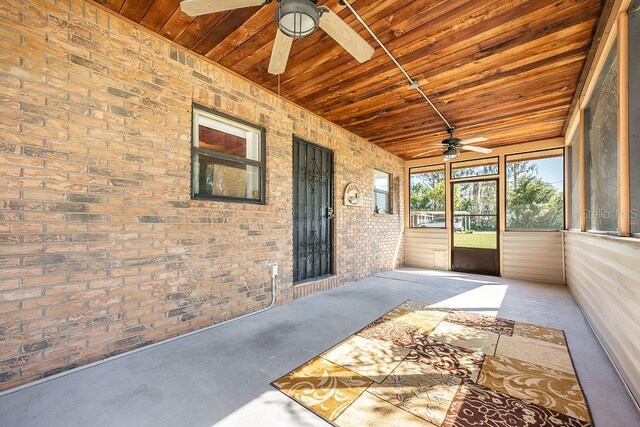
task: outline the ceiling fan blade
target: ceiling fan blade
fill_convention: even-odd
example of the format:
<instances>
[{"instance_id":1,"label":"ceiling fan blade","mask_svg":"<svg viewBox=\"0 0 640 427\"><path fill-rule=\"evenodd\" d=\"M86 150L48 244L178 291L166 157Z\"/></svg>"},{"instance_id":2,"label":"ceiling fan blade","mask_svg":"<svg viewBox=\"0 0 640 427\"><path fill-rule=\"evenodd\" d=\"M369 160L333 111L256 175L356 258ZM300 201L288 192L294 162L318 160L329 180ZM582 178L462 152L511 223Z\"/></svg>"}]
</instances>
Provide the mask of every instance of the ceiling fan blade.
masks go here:
<instances>
[{"instance_id":1,"label":"ceiling fan blade","mask_svg":"<svg viewBox=\"0 0 640 427\"><path fill-rule=\"evenodd\" d=\"M320 18L319 26L357 60L361 63L368 61L373 55L375 51L365 40L336 14L328 9L325 8Z\"/></svg>"},{"instance_id":2,"label":"ceiling fan blade","mask_svg":"<svg viewBox=\"0 0 640 427\"><path fill-rule=\"evenodd\" d=\"M286 68L293 40L292 38L284 34L282 31L278 29L276 35L268 70L269 73L276 75L283 74Z\"/></svg>"},{"instance_id":3,"label":"ceiling fan blade","mask_svg":"<svg viewBox=\"0 0 640 427\"><path fill-rule=\"evenodd\" d=\"M491 149L480 147L468 145L464 145L460 147L461 149L485 154L491 154L493 150Z\"/></svg>"},{"instance_id":4,"label":"ceiling fan blade","mask_svg":"<svg viewBox=\"0 0 640 427\"><path fill-rule=\"evenodd\" d=\"M264 4L264 0L183 0L180 5L182 12L190 16L197 16L229 10L262 5Z\"/></svg>"},{"instance_id":5,"label":"ceiling fan blade","mask_svg":"<svg viewBox=\"0 0 640 427\"><path fill-rule=\"evenodd\" d=\"M412 156L412 160L413 159L417 158L422 157L433 152L440 151L442 151L443 150L439 148L435 148L430 150L429 150L416 155Z\"/></svg>"},{"instance_id":6,"label":"ceiling fan blade","mask_svg":"<svg viewBox=\"0 0 640 427\"><path fill-rule=\"evenodd\" d=\"M472 138L460 141L459 144L462 145L466 145L473 144L481 142L485 142L489 140L488 139L484 137L475 137L477 138Z\"/></svg>"}]
</instances>

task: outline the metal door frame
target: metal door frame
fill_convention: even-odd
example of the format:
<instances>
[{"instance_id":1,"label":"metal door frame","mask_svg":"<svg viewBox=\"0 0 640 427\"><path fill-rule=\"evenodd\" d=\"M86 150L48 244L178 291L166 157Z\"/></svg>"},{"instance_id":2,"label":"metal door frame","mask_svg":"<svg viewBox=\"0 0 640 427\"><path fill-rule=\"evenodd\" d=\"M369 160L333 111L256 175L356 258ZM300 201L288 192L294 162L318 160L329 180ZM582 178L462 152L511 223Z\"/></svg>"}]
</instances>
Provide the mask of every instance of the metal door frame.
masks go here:
<instances>
[{"instance_id":1,"label":"metal door frame","mask_svg":"<svg viewBox=\"0 0 640 427\"><path fill-rule=\"evenodd\" d=\"M455 245L454 235L455 233L455 228L454 224L456 215L455 214L455 197L454 186L457 184L473 182L485 182L494 181L496 186L496 247L498 263L497 277L501 276L502 263L501 242L500 217L501 216L500 207L501 200L500 195L500 186L499 177L489 175L488 177L477 177L461 178L450 182L450 190L451 198L450 202L451 216L449 220L451 245L450 253L451 261L451 271L458 271L454 269L455 263L454 255ZM464 272L471 274L484 274L482 273L476 273Z\"/></svg>"},{"instance_id":2,"label":"metal door frame","mask_svg":"<svg viewBox=\"0 0 640 427\"><path fill-rule=\"evenodd\" d=\"M301 280L297 281L297 252L295 234L295 230L292 228L292 241L293 251L292 255L293 269L293 280L294 286L323 279L335 275L336 267L335 246L336 248L335 217L335 154L333 150L294 135L292 139L292 188L293 196L292 219L292 224L295 229L295 220L298 197L296 189L295 174L296 176L295 148L296 144L300 142L330 153L331 159L329 170L329 176L330 180L328 200L329 206L334 212L333 217L329 219L327 231L328 234L327 241L330 245L330 250L327 255L329 257L327 274Z\"/></svg>"}]
</instances>

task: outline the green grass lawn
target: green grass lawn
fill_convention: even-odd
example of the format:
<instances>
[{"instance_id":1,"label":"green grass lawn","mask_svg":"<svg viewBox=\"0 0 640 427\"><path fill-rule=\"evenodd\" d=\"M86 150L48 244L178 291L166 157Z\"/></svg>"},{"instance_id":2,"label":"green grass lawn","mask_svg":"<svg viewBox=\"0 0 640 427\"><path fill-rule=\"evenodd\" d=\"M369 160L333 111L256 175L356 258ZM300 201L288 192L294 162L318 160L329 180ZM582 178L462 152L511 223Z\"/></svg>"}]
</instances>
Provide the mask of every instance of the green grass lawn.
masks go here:
<instances>
[{"instance_id":1,"label":"green grass lawn","mask_svg":"<svg viewBox=\"0 0 640 427\"><path fill-rule=\"evenodd\" d=\"M455 232L454 235L454 246L461 248L495 249L497 248L497 236L496 232L476 232L468 234L459 233Z\"/></svg>"}]
</instances>

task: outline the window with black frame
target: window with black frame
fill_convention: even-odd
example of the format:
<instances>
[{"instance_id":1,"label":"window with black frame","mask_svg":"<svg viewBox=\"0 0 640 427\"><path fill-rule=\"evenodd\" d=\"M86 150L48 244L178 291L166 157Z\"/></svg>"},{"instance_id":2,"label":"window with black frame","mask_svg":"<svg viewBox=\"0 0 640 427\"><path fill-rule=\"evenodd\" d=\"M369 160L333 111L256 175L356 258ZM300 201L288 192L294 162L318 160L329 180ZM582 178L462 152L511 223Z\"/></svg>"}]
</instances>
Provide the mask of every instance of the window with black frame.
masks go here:
<instances>
[{"instance_id":1,"label":"window with black frame","mask_svg":"<svg viewBox=\"0 0 640 427\"><path fill-rule=\"evenodd\" d=\"M264 203L265 169L265 151L264 130L244 122L194 106L193 117L192 171L192 197L198 199L207 199L236 202L257 203Z\"/></svg>"},{"instance_id":2,"label":"window with black frame","mask_svg":"<svg viewBox=\"0 0 640 427\"><path fill-rule=\"evenodd\" d=\"M391 213L391 189L390 174L379 170L374 170L374 200L375 206L374 211L377 213Z\"/></svg>"},{"instance_id":3,"label":"window with black frame","mask_svg":"<svg viewBox=\"0 0 640 427\"><path fill-rule=\"evenodd\" d=\"M506 221L507 229L514 230L562 230L565 224L564 171L564 148L506 156Z\"/></svg>"}]
</instances>

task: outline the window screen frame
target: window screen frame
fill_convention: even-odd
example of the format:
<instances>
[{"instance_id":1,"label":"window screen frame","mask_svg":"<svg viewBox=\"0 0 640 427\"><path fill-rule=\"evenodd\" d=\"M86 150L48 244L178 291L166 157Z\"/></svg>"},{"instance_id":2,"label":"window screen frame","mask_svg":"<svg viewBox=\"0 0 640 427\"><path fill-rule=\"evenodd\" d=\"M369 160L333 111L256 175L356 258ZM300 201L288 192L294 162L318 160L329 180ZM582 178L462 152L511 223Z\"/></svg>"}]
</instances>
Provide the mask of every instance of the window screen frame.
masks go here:
<instances>
[{"instance_id":1,"label":"window screen frame","mask_svg":"<svg viewBox=\"0 0 640 427\"><path fill-rule=\"evenodd\" d=\"M208 201L212 201L266 205L266 129L253 123L207 107L199 104L193 103L192 109L191 164L190 191L192 200ZM260 188L260 197L257 199L216 195L196 194L194 184L195 162L197 154L220 160L235 162L249 166L257 167L260 172L259 182ZM260 160L258 161L242 157L201 148L195 146L199 123L198 118L201 116L214 120L220 120L231 125L236 125L241 128L248 128L258 134L260 138Z\"/></svg>"},{"instance_id":2,"label":"window screen frame","mask_svg":"<svg viewBox=\"0 0 640 427\"><path fill-rule=\"evenodd\" d=\"M609 69L614 69L618 74L620 71L620 59L618 56L618 45L619 41L617 35L612 45L606 54L605 64L597 78L594 88L584 109L584 122L581 126L584 133L584 151L585 157L583 166L585 170L584 176L585 182L581 184L586 188L585 197L585 208L587 212L586 225L586 232L591 234L602 235L618 236L620 232L619 219L616 221L615 230L601 230L593 228L592 218L589 215L593 216L592 205L592 184L591 173L592 145L590 132L592 120L591 114L592 104L602 91L602 84L606 78L606 74ZM616 127L617 137L614 145L616 152L616 160L615 164L616 170L616 186L617 202L613 208L616 213L616 217L620 216L619 207L619 187L620 183L619 178L619 161L620 151L619 137L620 129ZM615 122L616 126L619 126L620 107L618 104L616 112L618 116ZM621 88L617 86L617 98L619 101L619 95ZM615 69L612 63L617 63ZM598 206L598 215L600 210Z\"/></svg>"},{"instance_id":3,"label":"window screen frame","mask_svg":"<svg viewBox=\"0 0 640 427\"><path fill-rule=\"evenodd\" d=\"M629 181L630 186L629 191L629 201L628 201L630 220L630 230L633 237L640 238L640 169L632 167L637 164L640 159L640 124L637 120L633 120L640 112L640 102L637 96L630 96L633 94L637 94L640 89L640 51L636 48L637 44L632 43L633 40L637 40L640 35L640 0L634 0L629 7L628 12L628 44L629 87L628 110L629 118L628 122L630 174Z\"/></svg>"},{"instance_id":4,"label":"window screen frame","mask_svg":"<svg viewBox=\"0 0 640 427\"><path fill-rule=\"evenodd\" d=\"M374 205L374 213L379 214L393 214L392 201L392 176L390 173L380 169L374 168L373 173L374 180L373 185L374 195L373 199ZM375 181L375 176L376 172L382 173L387 176L388 186L389 190L387 191L376 188ZM376 196L378 193L387 195L388 205L388 211L378 211L376 201Z\"/></svg>"},{"instance_id":5,"label":"window screen frame","mask_svg":"<svg viewBox=\"0 0 640 427\"><path fill-rule=\"evenodd\" d=\"M431 165L410 167L408 171L408 199L409 229L428 229L443 230L447 229L449 216L446 202L448 193L447 186L447 177L446 164L443 163ZM425 173L426 172L443 172L443 180L445 192L444 202L443 205L444 209L445 227L417 227L411 225L411 217L412 213L411 202L411 177L415 174ZM429 170L419 171L422 169L427 169Z\"/></svg>"},{"instance_id":6,"label":"window screen frame","mask_svg":"<svg viewBox=\"0 0 640 427\"><path fill-rule=\"evenodd\" d=\"M504 214L505 222L505 231L510 232L554 232L567 230L567 193L566 189L567 184L566 173L567 169L566 162L567 151L566 147L558 147L539 150L521 152L505 155L504 164L505 169L504 174L505 179L504 192L505 210ZM562 192L563 196L562 211L562 228L514 228L508 226L509 200L508 196L509 184L507 180L509 157L515 157L529 154L534 155L555 151L562 151L561 155L542 157L532 160L543 160L546 158L562 158L562 173L563 181ZM517 160L510 163L525 161L527 160Z\"/></svg>"},{"instance_id":7,"label":"window screen frame","mask_svg":"<svg viewBox=\"0 0 640 427\"><path fill-rule=\"evenodd\" d=\"M565 213L565 230L577 231L581 231L582 212L581 199L581 189L583 185L581 171L582 165L581 160L580 145L582 126L574 131L569 140L571 144L565 147L565 161L564 165L565 169L565 209L569 209Z\"/></svg>"},{"instance_id":8,"label":"window screen frame","mask_svg":"<svg viewBox=\"0 0 640 427\"><path fill-rule=\"evenodd\" d=\"M468 180L476 180L485 178L489 179L492 178L499 177L501 167L500 160L500 156L491 156L474 159L450 162L449 178L451 182L456 182ZM474 163L480 163L482 162L492 163L487 165L493 166L495 161L495 165L497 168L497 172L493 174L476 175L461 177L454 177L454 169L461 169L479 166L484 166L482 165L474 165Z\"/></svg>"}]
</instances>

